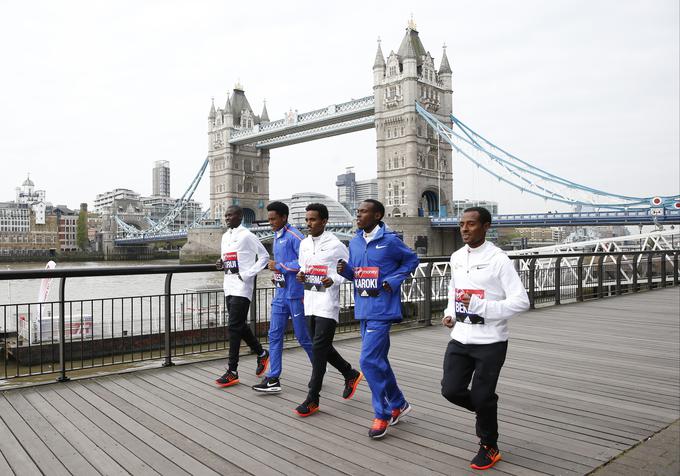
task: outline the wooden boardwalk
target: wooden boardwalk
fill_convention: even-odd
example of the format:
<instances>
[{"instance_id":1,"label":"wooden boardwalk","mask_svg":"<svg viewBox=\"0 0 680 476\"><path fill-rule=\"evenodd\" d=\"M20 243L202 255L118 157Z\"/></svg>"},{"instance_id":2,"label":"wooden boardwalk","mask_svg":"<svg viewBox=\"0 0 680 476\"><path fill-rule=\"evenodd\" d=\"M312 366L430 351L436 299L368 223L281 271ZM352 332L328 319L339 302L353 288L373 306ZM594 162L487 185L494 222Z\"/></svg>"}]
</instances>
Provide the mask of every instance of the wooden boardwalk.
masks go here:
<instances>
[{"instance_id":1,"label":"wooden boardwalk","mask_svg":"<svg viewBox=\"0 0 680 476\"><path fill-rule=\"evenodd\" d=\"M450 405L440 394L441 363L448 336L443 328L437 326L394 333L392 341L391 361L400 385L415 410L381 440L372 441L365 434L372 418L368 386L362 383L353 401L341 400L342 378L333 370L327 375L319 414L302 420L291 410L304 399L311 366L299 348L284 352L283 393L276 395L255 394L248 386L257 382L252 356L241 359L241 384L231 389L216 389L212 380L222 372L222 360L6 391L0 397L0 474L158 474L165 475L184 474L329 475L352 474L414 475L471 473L467 463L477 450L473 415ZM528 313L512 322L509 354L499 384L500 447L504 458L492 472L516 475L585 474L678 419L680 407L680 292L674 288L590 302L546 308ZM361 343L355 338L337 344L342 354L356 365Z\"/></svg>"}]
</instances>

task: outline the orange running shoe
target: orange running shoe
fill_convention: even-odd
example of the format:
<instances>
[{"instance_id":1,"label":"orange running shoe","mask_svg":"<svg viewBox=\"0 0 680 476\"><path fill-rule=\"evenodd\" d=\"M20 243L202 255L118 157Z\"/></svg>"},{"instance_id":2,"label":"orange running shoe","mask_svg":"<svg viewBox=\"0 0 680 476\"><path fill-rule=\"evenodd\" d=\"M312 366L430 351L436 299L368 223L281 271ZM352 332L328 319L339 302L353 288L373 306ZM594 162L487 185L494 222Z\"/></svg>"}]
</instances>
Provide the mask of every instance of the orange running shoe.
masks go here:
<instances>
[{"instance_id":1,"label":"orange running shoe","mask_svg":"<svg viewBox=\"0 0 680 476\"><path fill-rule=\"evenodd\" d=\"M219 387L226 387L238 384L239 380L238 373L230 370L226 370L228 371L222 376L215 381Z\"/></svg>"},{"instance_id":2,"label":"orange running shoe","mask_svg":"<svg viewBox=\"0 0 680 476\"><path fill-rule=\"evenodd\" d=\"M363 373L354 369L354 374L352 377L345 379L345 385L343 391L343 399L350 399L353 397L356 390L359 384L363 378Z\"/></svg>"},{"instance_id":3,"label":"orange running shoe","mask_svg":"<svg viewBox=\"0 0 680 476\"><path fill-rule=\"evenodd\" d=\"M496 463L501 460L501 455L497 447L494 447L480 444L479 450L477 454L471 461L470 468L478 470L485 470L491 468Z\"/></svg>"},{"instance_id":4,"label":"orange running shoe","mask_svg":"<svg viewBox=\"0 0 680 476\"><path fill-rule=\"evenodd\" d=\"M376 418L373 421L372 427L369 430L368 434L370 438L375 439L379 439L386 435L387 429L390 421Z\"/></svg>"}]
</instances>

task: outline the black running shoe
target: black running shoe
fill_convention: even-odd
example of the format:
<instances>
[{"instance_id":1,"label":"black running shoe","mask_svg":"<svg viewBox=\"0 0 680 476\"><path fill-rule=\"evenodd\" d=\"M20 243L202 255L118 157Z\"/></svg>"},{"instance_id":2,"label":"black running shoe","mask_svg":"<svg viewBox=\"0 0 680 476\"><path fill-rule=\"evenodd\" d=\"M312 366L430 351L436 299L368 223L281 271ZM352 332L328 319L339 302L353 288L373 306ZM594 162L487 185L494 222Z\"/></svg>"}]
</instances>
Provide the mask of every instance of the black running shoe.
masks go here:
<instances>
[{"instance_id":1,"label":"black running shoe","mask_svg":"<svg viewBox=\"0 0 680 476\"><path fill-rule=\"evenodd\" d=\"M491 468L496 463L501 460L501 455L497 447L494 447L480 444L479 450L476 456L471 460L470 467L477 470L485 470Z\"/></svg>"},{"instance_id":2,"label":"black running shoe","mask_svg":"<svg viewBox=\"0 0 680 476\"><path fill-rule=\"evenodd\" d=\"M345 379L345 385L343 391L343 396L342 394L343 399L351 399L355 393L356 389L363 378L363 373L357 370L353 370L354 373L352 377Z\"/></svg>"},{"instance_id":3,"label":"black running shoe","mask_svg":"<svg viewBox=\"0 0 680 476\"><path fill-rule=\"evenodd\" d=\"M268 366L269 362L269 352L265 349L264 352L263 356L259 356L257 357L257 361L256 376L262 376L266 370Z\"/></svg>"},{"instance_id":4,"label":"black running shoe","mask_svg":"<svg viewBox=\"0 0 680 476\"><path fill-rule=\"evenodd\" d=\"M318 400L313 400L308 398L294 410L298 415L302 417L306 417L311 415L319 410L319 404Z\"/></svg>"},{"instance_id":5,"label":"black running shoe","mask_svg":"<svg viewBox=\"0 0 680 476\"><path fill-rule=\"evenodd\" d=\"M280 381L278 377L265 377L261 383L252 386L251 388L256 391L260 392L273 393L277 393L281 391Z\"/></svg>"},{"instance_id":6,"label":"black running shoe","mask_svg":"<svg viewBox=\"0 0 680 476\"><path fill-rule=\"evenodd\" d=\"M215 381L218 386L222 387L226 387L238 384L239 380L238 373L234 371L227 370L227 372Z\"/></svg>"}]
</instances>

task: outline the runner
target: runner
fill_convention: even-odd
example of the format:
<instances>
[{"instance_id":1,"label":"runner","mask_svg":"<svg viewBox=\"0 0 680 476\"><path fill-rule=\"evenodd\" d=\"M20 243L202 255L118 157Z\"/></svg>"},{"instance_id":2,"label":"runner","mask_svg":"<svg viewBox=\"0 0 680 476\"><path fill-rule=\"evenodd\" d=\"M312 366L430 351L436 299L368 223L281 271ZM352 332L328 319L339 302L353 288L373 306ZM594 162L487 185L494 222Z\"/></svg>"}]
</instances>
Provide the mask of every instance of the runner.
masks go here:
<instances>
[{"instance_id":1,"label":"runner","mask_svg":"<svg viewBox=\"0 0 680 476\"><path fill-rule=\"evenodd\" d=\"M381 438L386 434L388 426L397 424L411 409L398 386L388 358L390 344L389 333L392 323L402 321L400 285L416 268L419 262L416 254L404 244L402 240L381 221L385 212L383 204L377 200L369 199L362 202L357 211L357 233L350 243L348 262L340 261L337 265L338 273L350 280L354 280L355 318L360 320L362 343L360 365L371 390L375 418L368 434L373 439Z\"/></svg>"},{"instance_id":2,"label":"runner","mask_svg":"<svg viewBox=\"0 0 680 476\"><path fill-rule=\"evenodd\" d=\"M302 300L304 293L302 284L298 283L295 278L299 270L298 255L300 244L304 237L302 233L288 223L289 210L287 205L276 200L267 206L269 224L275 233L273 246L274 260L269 260L267 268L274 273L273 282L275 286L275 295L272 302L269 335L270 368L262 382L251 387L256 391L270 393L277 393L281 391L280 376L282 369L282 356L284 336L289 317L292 319L294 332L301 346L312 361L312 345L306 325Z\"/></svg>"},{"instance_id":3,"label":"runner","mask_svg":"<svg viewBox=\"0 0 680 476\"><path fill-rule=\"evenodd\" d=\"M269 359L269 354L261 345L246 322L257 273L265 267L269 256L266 250L254 234L241 225L243 214L242 207L233 205L226 209L225 218L228 229L224 234L221 241L221 256L216 263L217 269L224 270L224 289L225 301L228 314L229 346L228 366L226 372L215 382L221 387L228 387L239 383L238 368L240 343L243 339L257 356L256 376L261 376L266 369Z\"/></svg>"},{"instance_id":4,"label":"runner","mask_svg":"<svg viewBox=\"0 0 680 476\"><path fill-rule=\"evenodd\" d=\"M497 445L498 434L496 385L506 354L509 334L507 320L529 308L529 300L523 285L511 261L501 250L491 243L485 241L486 234L491 225L491 215L487 209L479 207L465 209L460 222L460 230L465 246L452 254L450 262L451 274L448 305L441 323L447 327L452 328L450 341L446 350L443 365L442 395L451 402L476 413L476 432L481 441L478 453L471 461L471 468L481 470L490 468L502 458Z\"/></svg>"},{"instance_id":5,"label":"runner","mask_svg":"<svg viewBox=\"0 0 680 476\"><path fill-rule=\"evenodd\" d=\"M312 371L307 399L294 410L299 416L306 417L318 411L320 392L328 362L345 377L345 384L342 395L344 399L351 399L364 374L353 368L337 351L333 346L333 340L339 317L339 298L340 284L345 280L336 273L336 266L339 260L347 260L349 255L347 249L334 234L325 230L329 214L326 206L319 203L311 203L306 208L306 223L310 234L301 242L299 259L300 271L297 275L298 282L304 283L304 308L309 330L313 343Z\"/></svg>"}]
</instances>

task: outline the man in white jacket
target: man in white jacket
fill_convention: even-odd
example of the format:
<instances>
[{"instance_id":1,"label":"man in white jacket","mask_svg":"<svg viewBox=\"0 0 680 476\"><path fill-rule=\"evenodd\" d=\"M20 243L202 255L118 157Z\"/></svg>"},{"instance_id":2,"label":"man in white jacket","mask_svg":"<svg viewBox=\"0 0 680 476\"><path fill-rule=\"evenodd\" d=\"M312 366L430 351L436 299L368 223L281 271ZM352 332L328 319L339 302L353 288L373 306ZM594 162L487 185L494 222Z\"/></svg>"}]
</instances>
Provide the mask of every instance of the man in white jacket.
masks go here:
<instances>
[{"instance_id":1,"label":"man in white jacket","mask_svg":"<svg viewBox=\"0 0 680 476\"><path fill-rule=\"evenodd\" d=\"M443 325L452 329L451 338L446 350L443 366L442 395L451 402L476 413L476 432L481 441L478 453L471 462L471 468L481 470L491 468L501 457L497 444L498 435L496 386L506 354L509 334L507 320L529 308L528 296L511 260L496 246L484 240L491 223L491 214L483 207L473 207L465 210L460 221L460 230L465 246L452 254L450 262L451 276L449 287L448 305L444 313Z\"/></svg>"},{"instance_id":2,"label":"man in white jacket","mask_svg":"<svg viewBox=\"0 0 680 476\"><path fill-rule=\"evenodd\" d=\"M225 302L228 314L229 346L228 366L225 373L215 381L219 387L228 387L239 383L238 370L239 352L241 340L244 340L257 357L256 375L260 376L265 372L269 359L269 355L259 342L246 322L257 274L266 266L269 259L268 253L257 237L242 225L243 211L240 206L232 205L226 209L225 218L228 229L224 234L221 241L221 255L216 264L217 269L224 270L224 288Z\"/></svg>"},{"instance_id":3,"label":"man in white jacket","mask_svg":"<svg viewBox=\"0 0 680 476\"><path fill-rule=\"evenodd\" d=\"M296 278L304 284L304 310L312 342L312 375L309 383L308 397L295 410L299 416L306 417L318 411L320 391L328 362L345 377L345 384L342 395L344 399L351 399L364 375L352 367L337 351L333 346L333 340L339 317L339 298L340 284L345 280L335 271L338 260L347 260L349 255L347 247L341 243L336 236L325 230L329 214L326 205L313 203L306 206L306 223L310 234L300 243L299 256L300 270Z\"/></svg>"}]
</instances>

